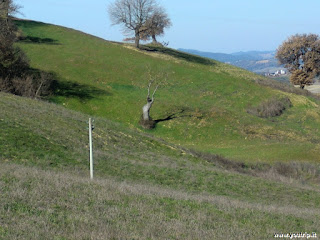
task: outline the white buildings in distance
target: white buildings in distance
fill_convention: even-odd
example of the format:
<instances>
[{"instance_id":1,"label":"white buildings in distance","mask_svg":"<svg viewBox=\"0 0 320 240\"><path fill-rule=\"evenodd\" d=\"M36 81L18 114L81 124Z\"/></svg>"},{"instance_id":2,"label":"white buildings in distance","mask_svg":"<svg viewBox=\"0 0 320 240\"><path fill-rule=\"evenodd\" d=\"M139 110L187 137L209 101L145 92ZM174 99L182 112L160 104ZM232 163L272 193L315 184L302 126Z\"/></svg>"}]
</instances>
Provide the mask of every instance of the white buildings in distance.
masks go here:
<instances>
[{"instance_id":1,"label":"white buildings in distance","mask_svg":"<svg viewBox=\"0 0 320 240\"><path fill-rule=\"evenodd\" d=\"M285 70L281 69L279 70L275 71L277 72L271 73L265 73L265 76L274 77L287 75L287 72Z\"/></svg>"}]
</instances>

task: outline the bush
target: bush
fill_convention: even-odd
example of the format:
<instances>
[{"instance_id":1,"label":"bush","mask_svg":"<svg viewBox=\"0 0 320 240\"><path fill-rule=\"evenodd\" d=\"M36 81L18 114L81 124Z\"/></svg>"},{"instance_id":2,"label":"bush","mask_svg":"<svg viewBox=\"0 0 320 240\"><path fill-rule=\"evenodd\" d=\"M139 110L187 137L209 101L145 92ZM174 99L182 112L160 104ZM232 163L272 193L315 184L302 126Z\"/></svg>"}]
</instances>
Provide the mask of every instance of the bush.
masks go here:
<instances>
[{"instance_id":1,"label":"bush","mask_svg":"<svg viewBox=\"0 0 320 240\"><path fill-rule=\"evenodd\" d=\"M30 68L28 60L23 51L19 48L14 46L14 44L17 39L17 30L13 23L9 20L0 19L0 91L11 93L22 96L31 97L37 98L43 95L47 95L49 92L51 86L52 78L50 75L43 72L36 72Z\"/></svg>"},{"instance_id":2,"label":"bush","mask_svg":"<svg viewBox=\"0 0 320 240\"><path fill-rule=\"evenodd\" d=\"M305 162L291 162L287 163L275 163L272 170L278 174L286 177L300 180L304 182L305 181L309 181L320 184L320 165L318 164L311 163Z\"/></svg>"},{"instance_id":3,"label":"bush","mask_svg":"<svg viewBox=\"0 0 320 240\"><path fill-rule=\"evenodd\" d=\"M42 72L36 74L31 74L25 75L21 77L15 77L11 79L6 78L5 80L4 80L0 78L0 90L11 93L21 96L35 98L39 98L42 96L49 95L51 92L51 87L53 80L52 76L49 74Z\"/></svg>"},{"instance_id":4,"label":"bush","mask_svg":"<svg viewBox=\"0 0 320 240\"><path fill-rule=\"evenodd\" d=\"M284 97L282 98L273 98L262 103L258 106L256 107L252 107L247 110L247 112L253 115L263 118L267 118L279 116L288 108L292 106L292 104L289 98L288 97Z\"/></svg>"}]
</instances>

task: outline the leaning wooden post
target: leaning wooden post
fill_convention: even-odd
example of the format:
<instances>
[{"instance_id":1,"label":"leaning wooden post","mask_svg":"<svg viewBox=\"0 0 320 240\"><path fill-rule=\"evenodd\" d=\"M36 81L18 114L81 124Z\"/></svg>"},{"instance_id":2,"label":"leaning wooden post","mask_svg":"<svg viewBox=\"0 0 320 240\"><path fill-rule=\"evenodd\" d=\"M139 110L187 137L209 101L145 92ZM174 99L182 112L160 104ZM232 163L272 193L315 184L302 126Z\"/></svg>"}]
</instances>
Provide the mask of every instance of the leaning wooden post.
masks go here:
<instances>
[{"instance_id":1,"label":"leaning wooden post","mask_svg":"<svg viewBox=\"0 0 320 240\"><path fill-rule=\"evenodd\" d=\"M89 155L90 161L90 179L93 179L93 156L92 139L92 131L94 128L92 124L92 120L93 119L89 118L89 147L90 151Z\"/></svg>"}]
</instances>

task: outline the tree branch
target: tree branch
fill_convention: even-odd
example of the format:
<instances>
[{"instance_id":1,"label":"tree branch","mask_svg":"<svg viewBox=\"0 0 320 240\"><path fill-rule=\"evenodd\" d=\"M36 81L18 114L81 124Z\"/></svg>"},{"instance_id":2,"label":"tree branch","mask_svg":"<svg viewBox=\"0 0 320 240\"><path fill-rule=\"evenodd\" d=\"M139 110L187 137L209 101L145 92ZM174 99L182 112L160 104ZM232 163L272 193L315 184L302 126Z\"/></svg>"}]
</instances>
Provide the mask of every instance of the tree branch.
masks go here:
<instances>
[{"instance_id":1,"label":"tree branch","mask_svg":"<svg viewBox=\"0 0 320 240\"><path fill-rule=\"evenodd\" d=\"M154 96L160 84L158 84L155 89L153 93L152 98L151 99L153 103L154 100Z\"/></svg>"}]
</instances>

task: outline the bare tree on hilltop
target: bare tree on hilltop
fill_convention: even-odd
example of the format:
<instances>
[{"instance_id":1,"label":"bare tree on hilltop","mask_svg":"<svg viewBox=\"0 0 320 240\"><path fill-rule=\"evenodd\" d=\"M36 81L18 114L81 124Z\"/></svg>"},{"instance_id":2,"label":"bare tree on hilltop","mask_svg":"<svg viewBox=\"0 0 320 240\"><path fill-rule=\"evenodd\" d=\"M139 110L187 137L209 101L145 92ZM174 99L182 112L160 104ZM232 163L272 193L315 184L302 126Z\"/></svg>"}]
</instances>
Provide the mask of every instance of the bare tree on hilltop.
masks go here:
<instances>
[{"instance_id":1,"label":"bare tree on hilltop","mask_svg":"<svg viewBox=\"0 0 320 240\"><path fill-rule=\"evenodd\" d=\"M280 64L284 64L291 74L290 78L291 84L299 85L302 90L306 85L311 85L313 82L315 77L320 74L320 39L318 35L314 34L297 34L290 37L278 48L276 56Z\"/></svg>"},{"instance_id":2,"label":"bare tree on hilltop","mask_svg":"<svg viewBox=\"0 0 320 240\"><path fill-rule=\"evenodd\" d=\"M142 27L147 29L143 33L141 39L146 40L150 40L148 39L152 38L152 42L153 44L157 44L156 36L160 36L164 34L164 30L165 28L169 28L171 25L171 21L166 12L164 8L160 7L158 7L154 12L154 13L151 17L146 23L146 24Z\"/></svg>"},{"instance_id":3,"label":"bare tree on hilltop","mask_svg":"<svg viewBox=\"0 0 320 240\"><path fill-rule=\"evenodd\" d=\"M110 4L108 10L110 18L113 24L118 25L122 25L126 34L134 32L134 38L128 38L135 41L135 46L139 49L140 40L145 40L151 36L156 42L155 36L163 34L163 29L170 26L170 20L165 12L163 8L159 7L156 0L117 0L112 4Z\"/></svg>"}]
</instances>

